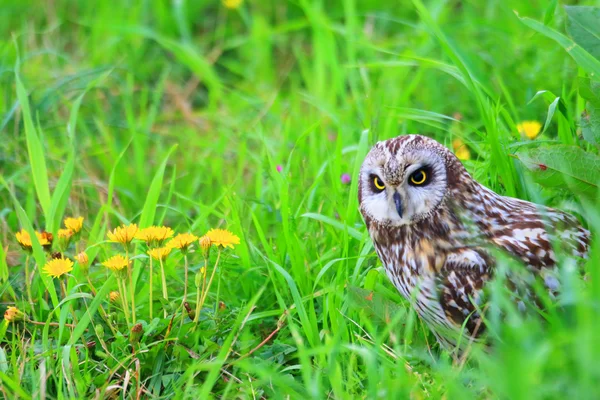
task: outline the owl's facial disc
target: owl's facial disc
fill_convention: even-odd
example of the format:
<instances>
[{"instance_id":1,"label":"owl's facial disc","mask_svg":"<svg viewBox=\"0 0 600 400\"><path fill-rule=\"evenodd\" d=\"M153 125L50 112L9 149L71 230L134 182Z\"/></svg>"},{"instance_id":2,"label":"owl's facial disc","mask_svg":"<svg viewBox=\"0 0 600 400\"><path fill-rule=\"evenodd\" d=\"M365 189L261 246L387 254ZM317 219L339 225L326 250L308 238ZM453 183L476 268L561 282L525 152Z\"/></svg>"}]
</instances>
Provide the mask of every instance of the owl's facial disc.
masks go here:
<instances>
[{"instance_id":1,"label":"owl's facial disc","mask_svg":"<svg viewBox=\"0 0 600 400\"><path fill-rule=\"evenodd\" d=\"M380 223L397 226L412 224L430 216L442 201L447 189L447 177L445 164L440 156L434 151L427 149L405 149L393 154L386 149L375 147L367 157L361 171L360 181L361 213Z\"/></svg>"}]
</instances>

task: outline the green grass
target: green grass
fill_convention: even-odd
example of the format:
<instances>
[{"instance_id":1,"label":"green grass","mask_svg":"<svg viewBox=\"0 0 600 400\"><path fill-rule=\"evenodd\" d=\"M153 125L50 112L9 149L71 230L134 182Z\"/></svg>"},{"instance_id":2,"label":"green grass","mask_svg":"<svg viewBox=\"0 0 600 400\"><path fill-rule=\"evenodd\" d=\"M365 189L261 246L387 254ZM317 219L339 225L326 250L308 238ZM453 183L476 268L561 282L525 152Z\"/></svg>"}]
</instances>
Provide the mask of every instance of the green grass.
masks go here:
<instances>
[{"instance_id":1,"label":"green grass","mask_svg":"<svg viewBox=\"0 0 600 400\"><path fill-rule=\"evenodd\" d=\"M564 288L558 303L549 303L546 310L521 315L508 300L500 277L492 286L493 309L489 316L490 352L473 346L467 359L455 360L435 343L435 339L388 280L374 252L358 211L356 174L367 151L375 141L409 133L424 133L451 147L454 137L468 143L472 158L464 164L478 181L500 193L567 209L583 217L593 233L600 231L598 196L582 196L568 189L539 187L527 174L516 153L533 145L519 136L515 125L524 120L548 121L545 133L532 143L576 144L595 155L598 148L580 140L579 119L586 105L578 93L579 81L598 65L554 33L565 32L566 11L555 1L423 1L345 0L247 1L237 10L228 10L217 1L96 2L57 0L51 3L23 0L4 2L0 9L0 311L14 304L43 325L0 323L0 393L7 398L77 398L114 396L118 398L380 398L595 398L600 388L599 300L600 286L597 240L583 280L574 268L563 268ZM149 321L147 259L138 245L133 270L138 321L143 320L144 334L138 344L130 344L130 331L118 307L109 304L108 293L117 289L116 281L100 263L121 250L106 240L106 231L128 222L167 225L179 232L205 233L209 228L227 228L242 239L234 250L225 250L197 327L187 317L180 328L184 276L181 255L171 256L165 265L171 303L161 304L158 274L154 279L154 321ZM13 236L20 228L58 231L64 216L85 216L81 246L94 261L89 273L96 290L94 295L79 265L69 276L66 297L57 283L39 272L47 256L36 242L29 268L37 264L31 288L34 304L28 304L24 276L26 257ZM194 275L204 263L199 251L190 254L190 305L195 306ZM350 185L340 182L344 172L353 176Z\"/></svg>"}]
</instances>

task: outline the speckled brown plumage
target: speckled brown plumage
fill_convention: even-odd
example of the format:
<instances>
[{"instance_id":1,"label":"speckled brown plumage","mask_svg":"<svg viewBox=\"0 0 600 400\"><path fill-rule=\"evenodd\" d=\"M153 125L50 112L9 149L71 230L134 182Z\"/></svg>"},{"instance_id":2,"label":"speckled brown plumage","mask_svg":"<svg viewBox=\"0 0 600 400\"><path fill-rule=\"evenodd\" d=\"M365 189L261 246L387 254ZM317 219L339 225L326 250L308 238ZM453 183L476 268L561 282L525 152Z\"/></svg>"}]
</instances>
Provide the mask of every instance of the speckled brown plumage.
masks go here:
<instances>
[{"instance_id":1,"label":"speckled brown plumage","mask_svg":"<svg viewBox=\"0 0 600 400\"><path fill-rule=\"evenodd\" d=\"M460 338L478 337L485 329L481 317L485 284L494 276L496 251L500 250L521 261L529 272L542 278L550 291L558 290L559 283L555 276L557 260L553 246L559 243L566 254L586 258L589 244L589 232L581 226L577 219L561 211L517 199L500 196L473 180L461 163L450 151L434 140L420 135L407 135L377 143L367 156L361 169L359 184L360 209L378 255L391 280L403 296L412 301L417 312L429 326L442 344L448 347L454 347ZM518 282L510 282L515 288L515 299L520 302L521 296L517 292ZM417 186L415 176L419 179L425 177L424 183Z\"/></svg>"}]
</instances>

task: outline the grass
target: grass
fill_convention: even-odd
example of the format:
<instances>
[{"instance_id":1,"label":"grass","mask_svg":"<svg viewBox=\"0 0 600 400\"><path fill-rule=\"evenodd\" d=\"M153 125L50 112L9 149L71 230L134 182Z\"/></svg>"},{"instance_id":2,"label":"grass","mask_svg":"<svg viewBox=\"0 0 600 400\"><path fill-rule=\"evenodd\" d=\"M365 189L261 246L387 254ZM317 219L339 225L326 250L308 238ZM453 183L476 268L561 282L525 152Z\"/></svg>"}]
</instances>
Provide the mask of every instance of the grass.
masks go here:
<instances>
[{"instance_id":1,"label":"grass","mask_svg":"<svg viewBox=\"0 0 600 400\"><path fill-rule=\"evenodd\" d=\"M365 154L375 141L409 133L424 133L449 146L458 137L468 145L471 157L464 164L477 180L497 192L566 209L584 217L594 233L600 228L597 199L535 184L514 154L539 143L578 144L594 154L598 150L578 139L578 125L585 103L578 94L578 78L586 74L560 45L544 35L543 28L564 32L565 12L557 1L419 1L246 1L237 9L227 9L218 1L91 2L58 0L47 4L26 0L4 2L0 15L0 177L0 311L15 304L34 321L0 325L0 392L7 398L142 398L524 398L594 398L600 388L598 299L600 292L597 260L586 263L587 280L582 280L574 268L563 268L564 290L558 303L525 315L515 311L499 278L492 287L494 309L489 318L491 352L473 346L467 359L456 360L436 345L435 339L389 282L376 257L358 211L356 175ZM150 320L148 262L140 243L132 252L136 313L144 333L136 342L119 306L108 301L109 292L117 290L116 277L99 263L122 250L107 241L107 231L132 222L144 226L164 224L177 231L202 235L211 228L227 228L242 239L234 250L225 249L197 325L181 313L184 278L182 256L175 252L165 263L170 302L162 302L158 266L154 264L154 317ZM88 272L94 291L77 264L63 293L57 281L39 273L47 256L35 240L31 258L20 250L13 234L22 228L56 232L67 215L85 217L81 241L65 253L70 257L84 248L93 263ZM532 142L520 138L516 125L525 120L544 121L550 116L545 133ZM195 306L194 274L205 264L198 247L189 256L191 307ZM26 302L25 263L33 268L33 304ZM351 184L341 183L343 173L351 174ZM213 250L208 267L217 260Z\"/></svg>"}]
</instances>

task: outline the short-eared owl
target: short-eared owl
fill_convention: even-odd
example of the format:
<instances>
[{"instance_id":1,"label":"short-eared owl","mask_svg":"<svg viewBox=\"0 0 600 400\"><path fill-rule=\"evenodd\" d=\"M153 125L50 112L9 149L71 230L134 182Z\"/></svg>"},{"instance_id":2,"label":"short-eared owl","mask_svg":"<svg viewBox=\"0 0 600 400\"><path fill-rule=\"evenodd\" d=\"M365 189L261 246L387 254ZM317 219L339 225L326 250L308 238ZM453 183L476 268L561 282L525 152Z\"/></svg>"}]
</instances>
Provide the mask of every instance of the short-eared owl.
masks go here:
<instances>
[{"instance_id":1,"label":"short-eared owl","mask_svg":"<svg viewBox=\"0 0 600 400\"><path fill-rule=\"evenodd\" d=\"M473 180L461 163L449 150L434 140L420 135L407 135L377 143L367 155L360 172L359 193L360 210L374 244L377 253L393 283L403 296L412 301L417 312L432 330L441 344L452 349L461 337L468 338L479 335L484 329L481 316L483 292L486 282L493 277L495 268L494 249L503 251L524 263L527 270L542 278L550 291L558 289L558 282L555 276L556 256L551 244L561 242L567 254L586 258L589 244L589 231L583 228L575 218L560 211L517 199L501 196Z\"/></svg>"}]
</instances>

